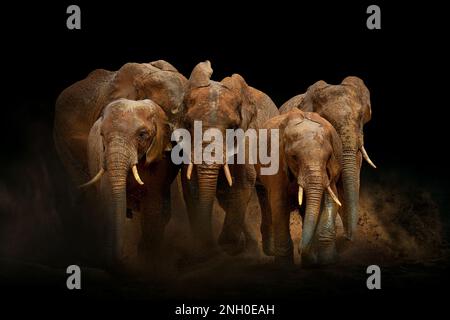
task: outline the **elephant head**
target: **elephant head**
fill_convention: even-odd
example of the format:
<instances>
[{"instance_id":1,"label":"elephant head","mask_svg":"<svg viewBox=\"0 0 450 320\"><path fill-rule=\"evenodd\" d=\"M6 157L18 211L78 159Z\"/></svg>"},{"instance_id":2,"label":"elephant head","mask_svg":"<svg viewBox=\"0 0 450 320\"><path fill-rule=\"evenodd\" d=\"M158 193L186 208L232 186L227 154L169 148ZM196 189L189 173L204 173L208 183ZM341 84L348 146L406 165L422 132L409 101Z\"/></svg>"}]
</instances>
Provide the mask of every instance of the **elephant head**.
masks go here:
<instances>
[{"instance_id":1,"label":"elephant head","mask_svg":"<svg viewBox=\"0 0 450 320\"><path fill-rule=\"evenodd\" d=\"M101 190L101 193L106 195L110 204L108 211L111 229L108 235L108 245L111 250L112 261L120 261L123 255L122 249L123 241L123 225L126 215L127 201L126 196L127 184L144 184L138 172L138 167L143 168L160 158L169 142L167 119L163 110L157 104L150 100L135 101L124 99L119 99L106 106L101 116L95 123L91 129L88 140L88 154L91 174L95 177L81 187L85 187L93 184L100 180L105 173L108 183L102 183L101 187L109 190ZM135 182L128 178L134 177ZM150 181L145 181L145 183L153 183Z\"/></svg>"},{"instance_id":2,"label":"elephant head","mask_svg":"<svg viewBox=\"0 0 450 320\"><path fill-rule=\"evenodd\" d=\"M161 60L149 63L126 63L116 71L109 71L101 69L94 70L85 78L73 84L64 90L58 97L55 107L54 138L57 151L73 182L80 184L88 179L89 169L87 154L87 142L90 131L94 123L101 115L105 106L114 101L123 98L131 100L139 100L150 99L160 106L165 112L170 125L175 128L178 124L182 114L183 99L188 80L169 63Z\"/></svg>"},{"instance_id":3,"label":"elephant head","mask_svg":"<svg viewBox=\"0 0 450 320\"><path fill-rule=\"evenodd\" d=\"M303 199L305 193L306 206L302 236L302 253L308 253L318 222L323 194L327 192L337 205L341 205L333 189L340 173L340 160L342 148L340 140L335 130L330 123L317 114L294 109L285 115L285 119L280 127L281 147L282 154L285 164L285 169L291 181L296 181L298 188L298 203L301 207Z\"/></svg>"},{"instance_id":4,"label":"elephant head","mask_svg":"<svg viewBox=\"0 0 450 320\"><path fill-rule=\"evenodd\" d=\"M209 80L213 72L210 62L206 61L198 64L193 70L188 82L188 87L185 97L184 104L185 114L183 126L190 131L192 136L195 121L201 121L203 130L214 129L218 130L222 133L222 137L226 136L226 129L235 129L240 128L245 131L251 124L254 119L257 112L256 106L250 88L242 77L237 73L218 82ZM196 164L190 163L187 169L187 178L190 179L195 168L198 180L198 209L201 215L207 215L211 212L214 199L216 194L217 182L220 170L223 170L230 187L233 183L229 167L224 158L224 164L208 163L204 161L200 164Z\"/></svg>"},{"instance_id":5,"label":"elephant head","mask_svg":"<svg viewBox=\"0 0 450 320\"><path fill-rule=\"evenodd\" d=\"M342 156L342 177L344 205L342 213L344 226L348 239L352 239L354 235L358 219L359 190L360 186L360 170L362 156L372 167L376 168L364 148L363 129L364 125L371 119L371 112L370 95L369 91L361 79L353 76L349 76L342 81L340 85L330 85L323 81L319 81L309 87L303 100L300 105L300 109L304 111L313 111L318 113L330 122L336 130L342 142L343 151Z\"/></svg>"}]
</instances>

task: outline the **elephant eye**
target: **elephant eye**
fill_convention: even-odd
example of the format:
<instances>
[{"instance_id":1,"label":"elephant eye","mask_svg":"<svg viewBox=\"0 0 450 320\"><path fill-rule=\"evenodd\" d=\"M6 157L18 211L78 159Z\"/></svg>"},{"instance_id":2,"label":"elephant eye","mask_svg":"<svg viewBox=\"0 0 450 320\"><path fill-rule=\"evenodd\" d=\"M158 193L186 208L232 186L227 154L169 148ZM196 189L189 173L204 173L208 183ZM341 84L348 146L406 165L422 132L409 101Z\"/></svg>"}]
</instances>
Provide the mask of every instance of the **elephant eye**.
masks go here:
<instances>
[{"instance_id":1,"label":"elephant eye","mask_svg":"<svg viewBox=\"0 0 450 320\"><path fill-rule=\"evenodd\" d=\"M147 140L149 137L150 136L148 131L144 129L142 131L141 129L138 133L138 135L139 139L143 140Z\"/></svg>"}]
</instances>

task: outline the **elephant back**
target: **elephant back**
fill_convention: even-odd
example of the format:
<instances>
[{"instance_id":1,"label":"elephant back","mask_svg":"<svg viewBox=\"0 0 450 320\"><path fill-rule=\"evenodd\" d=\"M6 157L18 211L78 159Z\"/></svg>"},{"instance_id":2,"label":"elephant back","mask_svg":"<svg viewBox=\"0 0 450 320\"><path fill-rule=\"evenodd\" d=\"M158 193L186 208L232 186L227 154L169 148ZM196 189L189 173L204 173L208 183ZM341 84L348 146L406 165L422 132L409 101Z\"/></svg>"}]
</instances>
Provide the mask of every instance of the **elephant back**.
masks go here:
<instances>
[{"instance_id":1,"label":"elephant back","mask_svg":"<svg viewBox=\"0 0 450 320\"><path fill-rule=\"evenodd\" d=\"M287 101L281 106L279 110L280 114L284 114L295 108L299 109L301 104L302 103L305 96L305 94L300 94L293 97Z\"/></svg>"},{"instance_id":2,"label":"elephant back","mask_svg":"<svg viewBox=\"0 0 450 320\"><path fill-rule=\"evenodd\" d=\"M99 69L90 73L86 78L75 83L64 90L57 99L55 107L55 114L53 135L57 152L66 170L74 183L78 184L85 180L89 177L87 155L87 141L90 129L103 110L104 106L108 103L110 92L109 85L116 73L107 70Z\"/></svg>"},{"instance_id":3,"label":"elephant back","mask_svg":"<svg viewBox=\"0 0 450 320\"><path fill-rule=\"evenodd\" d=\"M269 96L263 92L253 87L249 87L250 94L251 94L256 105L257 109L256 117L255 121L251 125L251 127L256 128L261 128L266 121L273 117L279 115L279 111L275 104Z\"/></svg>"}]
</instances>

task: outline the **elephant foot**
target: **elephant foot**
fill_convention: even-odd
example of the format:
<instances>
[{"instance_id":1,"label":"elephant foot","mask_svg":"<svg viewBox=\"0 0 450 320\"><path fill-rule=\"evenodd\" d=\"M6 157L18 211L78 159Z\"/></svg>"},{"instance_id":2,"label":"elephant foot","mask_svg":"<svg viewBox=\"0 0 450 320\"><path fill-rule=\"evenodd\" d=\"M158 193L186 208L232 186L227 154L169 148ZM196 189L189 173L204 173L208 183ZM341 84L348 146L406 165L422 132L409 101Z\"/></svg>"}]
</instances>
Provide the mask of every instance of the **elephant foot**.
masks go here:
<instances>
[{"instance_id":1,"label":"elephant foot","mask_svg":"<svg viewBox=\"0 0 450 320\"><path fill-rule=\"evenodd\" d=\"M262 246L264 254L268 256L275 256L275 249L274 238L272 237L266 237L268 238L263 237Z\"/></svg>"},{"instance_id":2,"label":"elephant foot","mask_svg":"<svg viewBox=\"0 0 450 320\"><path fill-rule=\"evenodd\" d=\"M222 250L228 254L233 256L242 253L246 248L246 240L245 236L243 232L241 232L237 235L238 234L226 233L222 232L218 240L218 243Z\"/></svg>"},{"instance_id":3,"label":"elephant foot","mask_svg":"<svg viewBox=\"0 0 450 320\"><path fill-rule=\"evenodd\" d=\"M246 253L252 256L259 256L259 249L258 242L252 237L246 236L245 239L245 253Z\"/></svg>"},{"instance_id":4,"label":"elephant foot","mask_svg":"<svg viewBox=\"0 0 450 320\"><path fill-rule=\"evenodd\" d=\"M276 265L285 266L293 266L294 264L294 257L292 243L291 241L285 245L276 247L274 251L275 251L274 257L275 255L275 257L274 261Z\"/></svg>"},{"instance_id":5,"label":"elephant foot","mask_svg":"<svg viewBox=\"0 0 450 320\"><path fill-rule=\"evenodd\" d=\"M202 241L198 239L194 241L191 253L191 255L194 259L200 261L198 262L206 261L216 256L222 252L218 249L216 244L212 241Z\"/></svg>"},{"instance_id":6,"label":"elephant foot","mask_svg":"<svg viewBox=\"0 0 450 320\"><path fill-rule=\"evenodd\" d=\"M313 267L318 266L318 256L317 252L314 251L316 250L303 250L301 254L301 266L305 268Z\"/></svg>"},{"instance_id":7,"label":"elephant foot","mask_svg":"<svg viewBox=\"0 0 450 320\"><path fill-rule=\"evenodd\" d=\"M301 263L303 267L314 267L330 265L336 263L338 259L338 256L335 243L330 244L328 243L325 245L320 245L309 250L303 250L301 257Z\"/></svg>"},{"instance_id":8,"label":"elephant foot","mask_svg":"<svg viewBox=\"0 0 450 320\"><path fill-rule=\"evenodd\" d=\"M338 256L335 243L332 243L334 244L324 246L320 246L318 252L318 264L322 266L334 264L338 261Z\"/></svg>"},{"instance_id":9,"label":"elephant foot","mask_svg":"<svg viewBox=\"0 0 450 320\"><path fill-rule=\"evenodd\" d=\"M294 265L294 260L293 255L283 256L275 255L274 261L275 265L282 267L293 267Z\"/></svg>"}]
</instances>

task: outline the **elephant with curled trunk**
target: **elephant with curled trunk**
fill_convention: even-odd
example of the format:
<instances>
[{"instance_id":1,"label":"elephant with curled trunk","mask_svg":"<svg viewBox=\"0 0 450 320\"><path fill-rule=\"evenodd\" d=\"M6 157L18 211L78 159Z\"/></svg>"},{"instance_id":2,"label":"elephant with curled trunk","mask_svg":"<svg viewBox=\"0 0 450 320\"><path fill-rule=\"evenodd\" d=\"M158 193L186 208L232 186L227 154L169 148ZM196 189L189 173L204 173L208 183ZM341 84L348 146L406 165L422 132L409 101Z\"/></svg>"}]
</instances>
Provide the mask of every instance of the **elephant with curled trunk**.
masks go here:
<instances>
[{"instance_id":1,"label":"elephant with curled trunk","mask_svg":"<svg viewBox=\"0 0 450 320\"><path fill-rule=\"evenodd\" d=\"M95 184L104 214L103 221L106 227L105 244L107 258L115 264L127 266L132 258L132 253L140 252L144 258L148 258L157 252L161 243L165 226L170 216L170 185L179 170L163 152L169 143L169 128L164 111L156 104L150 100L135 101L126 99L119 99L109 104L103 111L100 117L91 128L88 139L88 157L90 174L93 178L81 187L85 188ZM134 241L126 240L132 236L126 233L139 233L143 236ZM140 227L129 218L131 213L132 218L140 221Z\"/></svg>"},{"instance_id":2,"label":"elephant with curled trunk","mask_svg":"<svg viewBox=\"0 0 450 320\"><path fill-rule=\"evenodd\" d=\"M341 204L337 196L336 183L340 177L342 145L336 131L330 123L315 113L303 112L295 108L290 111L269 120L263 127L270 130L279 130L279 159L280 169L276 175L259 175L261 164L256 165L258 175L267 196L264 200L265 205L261 205L265 226L263 230L271 230L263 234L263 241L265 252L270 255L275 255L276 261L293 263L293 250L289 226L290 215L291 209L299 209L305 201L301 248L303 265L312 264L326 264L334 262L337 256L335 242L335 221L337 209Z\"/></svg>"},{"instance_id":3,"label":"elephant with curled trunk","mask_svg":"<svg viewBox=\"0 0 450 320\"><path fill-rule=\"evenodd\" d=\"M228 159L234 154L235 150L228 150L223 156L224 161L211 163L204 161L194 164L191 157L191 163L182 167L182 181L185 200L194 237L198 248L202 254L210 252L214 245L211 222L211 217L213 205L216 195L220 205L226 213L223 229L218 241L223 250L230 254L237 254L245 250L245 240L250 240L244 223L245 213L255 182L256 177L254 165L247 162L243 164L227 164ZM262 92L249 86L241 76L237 74L224 78L221 82L211 81L212 70L210 62L206 61L198 64L193 70L189 79L187 91L185 97L184 118L183 127L190 131L193 139L195 121L201 121L203 130L202 134L211 129L219 131L225 140L227 129L241 129L245 131L250 128L256 128L273 116L278 115L278 110L270 98ZM227 142L223 141L224 147Z\"/></svg>"},{"instance_id":4,"label":"elephant with curled trunk","mask_svg":"<svg viewBox=\"0 0 450 320\"><path fill-rule=\"evenodd\" d=\"M297 96L289 100L280 109L280 113L296 108L306 111L316 112L331 123L336 130L342 142L343 151L342 158L342 176L337 188L342 189L343 201L343 207L339 212L342 217L346 236L350 241L354 238L358 221L360 178L361 161L363 157L373 168L377 168L370 159L364 147L363 130L364 125L370 120L372 115L369 90L360 78L353 76L348 76L338 85L330 85L323 81L319 81L310 86L305 94Z\"/></svg>"}]
</instances>

